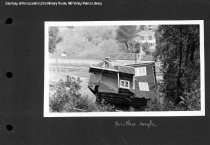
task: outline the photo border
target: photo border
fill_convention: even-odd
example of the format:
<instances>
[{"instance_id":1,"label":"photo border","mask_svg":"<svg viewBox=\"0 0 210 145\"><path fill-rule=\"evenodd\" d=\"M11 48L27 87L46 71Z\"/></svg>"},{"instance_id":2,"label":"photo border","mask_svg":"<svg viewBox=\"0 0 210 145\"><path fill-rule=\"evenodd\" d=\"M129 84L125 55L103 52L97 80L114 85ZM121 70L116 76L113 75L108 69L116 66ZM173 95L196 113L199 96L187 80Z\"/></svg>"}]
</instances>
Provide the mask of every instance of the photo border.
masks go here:
<instances>
[{"instance_id":1,"label":"photo border","mask_svg":"<svg viewBox=\"0 0 210 145\"><path fill-rule=\"evenodd\" d=\"M45 21L44 24L44 98L43 109L44 107L43 113L44 117L148 117L181 116L205 116L205 79L204 46L204 20L170 20L168 21L70 21ZM186 25L190 25L195 24L200 26L200 36L199 34L200 40L200 81L201 91L200 89L201 96L200 100L201 110L199 111L146 111L126 112L67 112L63 113L63 112L56 113L54 112L50 112L49 105L49 54L48 50L49 42L48 36L49 38L48 31L50 26L101 26L132 25L181 25L185 24Z\"/></svg>"}]
</instances>

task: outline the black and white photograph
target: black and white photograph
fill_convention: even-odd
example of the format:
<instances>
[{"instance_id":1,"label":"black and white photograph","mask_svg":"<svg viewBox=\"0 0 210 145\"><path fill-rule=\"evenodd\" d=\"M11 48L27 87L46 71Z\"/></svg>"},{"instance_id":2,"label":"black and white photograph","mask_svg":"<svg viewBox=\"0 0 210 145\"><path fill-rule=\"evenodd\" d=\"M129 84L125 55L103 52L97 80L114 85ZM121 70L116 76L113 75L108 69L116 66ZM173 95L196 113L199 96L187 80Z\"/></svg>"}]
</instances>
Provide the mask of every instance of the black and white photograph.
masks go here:
<instances>
[{"instance_id":1,"label":"black and white photograph","mask_svg":"<svg viewBox=\"0 0 210 145\"><path fill-rule=\"evenodd\" d=\"M205 116L204 71L204 29L202 20L184 21L85 21L75 22L45 21L45 69L44 82L44 117L63 117L104 116L108 117L117 116Z\"/></svg>"}]
</instances>

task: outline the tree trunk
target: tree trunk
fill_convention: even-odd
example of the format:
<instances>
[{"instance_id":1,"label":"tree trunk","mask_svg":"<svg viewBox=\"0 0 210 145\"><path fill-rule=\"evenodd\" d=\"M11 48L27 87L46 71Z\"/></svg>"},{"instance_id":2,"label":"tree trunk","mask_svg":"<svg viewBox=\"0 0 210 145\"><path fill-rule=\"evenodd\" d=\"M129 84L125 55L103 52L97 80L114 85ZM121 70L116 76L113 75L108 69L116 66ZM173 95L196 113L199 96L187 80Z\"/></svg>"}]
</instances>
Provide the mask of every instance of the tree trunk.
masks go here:
<instances>
[{"instance_id":1,"label":"tree trunk","mask_svg":"<svg viewBox=\"0 0 210 145\"><path fill-rule=\"evenodd\" d=\"M187 49L185 53L185 67L187 67L188 63L189 51L189 50L191 46L191 44L188 44L187 47Z\"/></svg>"},{"instance_id":2,"label":"tree trunk","mask_svg":"<svg viewBox=\"0 0 210 145\"><path fill-rule=\"evenodd\" d=\"M124 41L124 42L126 46L127 50L129 50L129 48L127 42L128 41Z\"/></svg>"},{"instance_id":3,"label":"tree trunk","mask_svg":"<svg viewBox=\"0 0 210 145\"><path fill-rule=\"evenodd\" d=\"M179 61L178 72L177 81L176 86L177 84L176 100L181 96L181 89L180 91L181 87L181 83L180 80L181 76L182 62L182 46L183 48L182 44L183 46L182 39L182 28L180 28L180 35L181 33L179 48Z\"/></svg>"},{"instance_id":4,"label":"tree trunk","mask_svg":"<svg viewBox=\"0 0 210 145\"><path fill-rule=\"evenodd\" d=\"M190 60L192 64L194 60L194 58L195 46L193 41L192 43L191 51L190 56Z\"/></svg>"}]
</instances>

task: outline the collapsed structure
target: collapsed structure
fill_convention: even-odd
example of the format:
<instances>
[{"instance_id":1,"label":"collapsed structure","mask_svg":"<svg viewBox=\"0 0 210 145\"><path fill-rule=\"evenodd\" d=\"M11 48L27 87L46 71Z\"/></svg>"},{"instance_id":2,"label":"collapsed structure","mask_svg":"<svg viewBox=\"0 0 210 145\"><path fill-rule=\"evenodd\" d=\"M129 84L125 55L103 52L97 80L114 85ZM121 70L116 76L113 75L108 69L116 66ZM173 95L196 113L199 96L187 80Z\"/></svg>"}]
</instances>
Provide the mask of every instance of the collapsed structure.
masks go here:
<instances>
[{"instance_id":1,"label":"collapsed structure","mask_svg":"<svg viewBox=\"0 0 210 145\"><path fill-rule=\"evenodd\" d=\"M122 66L113 66L109 59L105 59L97 65L91 65L89 69L90 77L88 87L94 94L96 96L96 100L99 104L103 100L108 103L121 107L126 108L133 107L138 109L143 108L147 105L147 101L156 97L156 83L155 62L148 62L133 64Z\"/></svg>"}]
</instances>

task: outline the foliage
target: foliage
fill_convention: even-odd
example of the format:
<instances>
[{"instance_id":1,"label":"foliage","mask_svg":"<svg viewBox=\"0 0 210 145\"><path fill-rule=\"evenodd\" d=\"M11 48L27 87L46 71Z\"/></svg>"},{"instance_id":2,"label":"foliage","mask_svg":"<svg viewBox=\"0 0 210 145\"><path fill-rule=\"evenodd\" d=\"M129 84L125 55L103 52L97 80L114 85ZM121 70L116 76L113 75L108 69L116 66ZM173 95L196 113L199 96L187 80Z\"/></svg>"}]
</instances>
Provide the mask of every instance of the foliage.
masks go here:
<instances>
[{"instance_id":1,"label":"foliage","mask_svg":"<svg viewBox=\"0 0 210 145\"><path fill-rule=\"evenodd\" d=\"M59 31L57 27L49 27L49 51L50 53L54 53L56 50L56 45L60 42L62 41L62 37L59 37L58 34Z\"/></svg>"},{"instance_id":2,"label":"foliage","mask_svg":"<svg viewBox=\"0 0 210 145\"><path fill-rule=\"evenodd\" d=\"M80 78L76 79L73 77L67 76L66 81L61 80L57 83L52 86L51 85L51 90L55 91L54 92L53 94L50 94L50 107L53 111L60 112L63 110L65 110L66 105L70 103L71 103L72 108L76 107L74 102L78 101L76 100L82 95L80 94L79 93L79 89L82 87L80 86L81 80L79 79Z\"/></svg>"},{"instance_id":3,"label":"foliage","mask_svg":"<svg viewBox=\"0 0 210 145\"><path fill-rule=\"evenodd\" d=\"M179 103L175 105L172 101L167 99L164 101L163 108L164 111L196 111L201 109L200 106L201 106L200 103L200 92L195 92L197 93L194 93L186 95L185 100L180 101Z\"/></svg>"},{"instance_id":4,"label":"foliage","mask_svg":"<svg viewBox=\"0 0 210 145\"><path fill-rule=\"evenodd\" d=\"M122 41L127 41L135 37L135 35L137 32L137 26L133 25L124 25L126 26L123 25L121 26L119 26L117 30L117 38L116 36L117 40Z\"/></svg>"},{"instance_id":5,"label":"foliage","mask_svg":"<svg viewBox=\"0 0 210 145\"><path fill-rule=\"evenodd\" d=\"M150 52L150 47L148 43L149 42L146 42L142 44L142 50L147 54L151 53Z\"/></svg>"},{"instance_id":6,"label":"foliage","mask_svg":"<svg viewBox=\"0 0 210 145\"><path fill-rule=\"evenodd\" d=\"M62 36L63 40L62 42L58 44L56 50L57 50L55 55L53 56L59 56L64 52L66 53L68 57L73 58L94 58L98 59L106 57L110 55L111 54L115 54L119 53L119 47L117 42L115 38L116 38L116 26L96 26L98 27L92 26L77 26L79 27L74 26L72 29L63 28L59 31L59 35ZM61 29L61 26L56 28Z\"/></svg>"},{"instance_id":7,"label":"foliage","mask_svg":"<svg viewBox=\"0 0 210 145\"><path fill-rule=\"evenodd\" d=\"M104 102L100 103L102 104L97 104L92 100L90 100L88 96L82 96L79 92L80 88L81 90L80 82L81 84L81 80L79 78L77 79L73 77L67 76L65 82L64 80L60 80L58 83L51 85L50 86L51 93L50 94L50 104L49 102L51 112L87 112L96 111L94 112L103 111L113 111L114 109L114 107Z\"/></svg>"},{"instance_id":8,"label":"foliage","mask_svg":"<svg viewBox=\"0 0 210 145\"><path fill-rule=\"evenodd\" d=\"M146 30L146 25L140 25L139 29L143 31Z\"/></svg>"},{"instance_id":9,"label":"foliage","mask_svg":"<svg viewBox=\"0 0 210 145\"><path fill-rule=\"evenodd\" d=\"M157 96L158 97L152 100L149 100L147 104L147 109L146 107L145 111L196 111L201 109L200 100L200 91L195 91L191 93L185 95L185 99L181 101L177 104L174 104L174 102L166 97L165 97L164 93L162 93L160 92L162 87L162 86L158 88Z\"/></svg>"},{"instance_id":10,"label":"foliage","mask_svg":"<svg viewBox=\"0 0 210 145\"><path fill-rule=\"evenodd\" d=\"M144 48L143 49L143 51L147 54L149 54L151 52L150 47L148 43L149 42L146 42L142 44L140 44L139 39L139 35L136 35L141 31L145 31L150 30L155 31L155 26L153 29L153 25L138 25L140 26L132 25L125 25L127 26L121 25L123 26L119 26L116 33L117 33L116 39L119 43L122 50L126 50L126 52L137 53L139 53L140 45Z\"/></svg>"},{"instance_id":11,"label":"foliage","mask_svg":"<svg viewBox=\"0 0 210 145\"><path fill-rule=\"evenodd\" d=\"M117 30L117 34L116 38L120 43L124 43L126 47L127 50L129 50L129 43L133 41L132 40L136 35L138 31L137 26L131 25L125 25L127 26L121 25L123 26L119 26Z\"/></svg>"},{"instance_id":12,"label":"foliage","mask_svg":"<svg viewBox=\"0 0 210 145\"><path fill-rule=\"evenodd\" d=\"M156 97L155 99L149 100L147 104L147 108L146 106L145 111L163 111L163 108L160 102Z\"/></svg>"},{"instance_id":13,"label":"foliage","mask_svg":"<svg viewBox=\"0 0 210 145\"><path fill-rule=\"evenodd\" d=\"M178 103L184 99L188 101L193 99L189 94L194 91L199 91L200 85L200 72L199 39L199 25L160 25L156 32L156 40L157 44L156 46L156 50L154 54L156 61L160 62L162 67L161 72L163 75L163 83L161 91L165 94L166 100L168 101L166 104L174 103L178 105ZM201 96L196 95L198 101ZM189 107L189 102L187 106Z\"/></svg>"},{"instance_id":14,"label":"foliage","mask_svg":"<svg viewBox=\"0 0 210 145\"><path fill-rule=\"evenodd\" d=\"M50 53L53 53L52 57L57 57L61 56L64 52L68 57L73 58L94 58L99 59L110 56L114 57L121 53L138 53L139 51L140 45L138 41L139 39L136 34L140 31L143 31L148 26L144 25L140 26L134 25L128 25L124 26L89 26L57 27L50 27L49 32L49 49Z\"/></svg>"}]
</instances>

